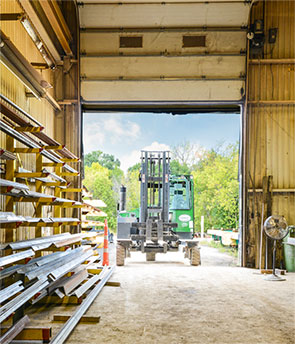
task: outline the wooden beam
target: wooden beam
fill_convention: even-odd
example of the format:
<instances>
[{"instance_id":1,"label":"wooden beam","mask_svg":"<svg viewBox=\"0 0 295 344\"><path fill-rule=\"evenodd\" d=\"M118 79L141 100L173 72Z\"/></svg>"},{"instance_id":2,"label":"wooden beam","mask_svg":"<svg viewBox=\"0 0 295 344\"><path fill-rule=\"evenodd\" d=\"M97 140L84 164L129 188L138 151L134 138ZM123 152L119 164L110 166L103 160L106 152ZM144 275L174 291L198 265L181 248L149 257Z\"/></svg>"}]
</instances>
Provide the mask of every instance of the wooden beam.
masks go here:
<instances>
[{"instance_id":1,"label":"wooden beam","mask_svg":"<svg viewBox=\"0 0 295 344\"><path fill-rule=\"evenodd\" d=\"M60 160L64 162L81 162L81 159L77 159L71 158L73 159L69 158L61 158Z\"/></svg>"},{"instance_id":2,"label":"wooden beam","mask_svg":"<svg viewBox=\"0 0 295 344\"><path fill-rule=\"evenodd\" d=\"M58 174L58 175L62 177L67 176L78 176L81 174L78 172L62 172Z\"/></svg>"},{"instance_id":3,"label":"wooden beam","mask_svg":"<svg viewBox=\"0 0 295 344\"><path fill-rule=\"evenodd\" d=\"M35 127L31 126L33 127L14 127L14 131L15 130L19 132L40 132L44 130L44 127Z\"/></svg>"},{"instance_id":4,"label":"wooden beam","mask_svg":"<svg viewBox=\"0 0 295 344\"><path fill-rule=\"evenodd\" d=\"M43 149L48 150L61 150L66 146L64 145L49 145L47 146L42 146Z\"/></svg>"},{"instance_id":5,"label":"wooden beam","mask_svg":"<svg viewBox=\"0 0 295 344\"><path fill-rule=\"evenodd\" d=\"M78 298L75 296L64 296L62 299L57 296L54 295L50 296L46 296L37 302L40 304L81 304L83 299L83 297Z\"/></svg>"},{"instance_id":6,"label":"wooden beam","mask_svg":"<svg viewBox=\"0 0 295 344\"><path fill-rule=\"evenodd\" d=\"M248 104L255 105L295 105L295 100L250 100L249 99Z\"/></svg>"},{"instance_id":7,"label":"wooden beam","mask_svg":"<svg viewBox=\"0 0 295 344\"><path fill-rule=\"evenodd\" d=\"M46 343L47 341L47 344L50 340L52 335L52 328L50 327L25 327L15 338L15 340L28 340L26 341L33 340L41 340ZM1 327L1 333L5 332L9 329L5 327Z\"/></svg>"},{"instance_id":8,"label":"wooden beam","mask_svg":"<svg viewBox=\"0 0 295 344\"><path fill-rule=\"evenodd\" d=\"M51 173L35 172L19 172L21 173L15 172L15 178L44 178L49 176L50 174Z\"/></svg>"},{"instance_id":9,"label":"wooden beam","mask_svg":"<svg viewBox=\"0 0 295 344\"><path fill-rule=\"evenodd\" d=\"M32 5L30 0L19 0L19 2L25 11L33 25L39 34L43 42L54 59L56 61L61 61L61 58L51 39L41 21L38 15L35 11Z\"/></svg>"},{"instance_id":10,"label":"wooden beam","mask_svg":"<svg viewBox=\"0 0 295 344\"><path fill-rule=\"evenodd\" d=\"M250 59L250 64L284 64L295 64L295 59L291 58L285 58L283 59Z\"/></svg>"},{"instance_id":11,"label":"wooden beam","mask_svg":"<svg viewBox=\"0 0 295 344\"><path fill-rule=\"evenodd\" d=\"M42 152L43 148L39 147L41 148L14 148L12 151L15 153L38 153Z\"/></svg>"},{"instance_id":12,"label":"wooden beam","mask_svg":"<svg viewBox=\"0 0 295 344\"><path fill-rule=\"evenodd\" d=\"M99 323L100 321L100 316L89 316L85 315L80 319L79 323L85 323L92 324ZM70 315L61 315L55 314L53 317L52 321L55 322L65 322L72 316Z\"/></svg>"},{"instance_id":13,"label":"wooden beam","mask_svg":"<svg viewBox=\"0 0 295 344\"><path fill-rule=\"evenodd\" d=\"M107 281L109 282L106 282L105 286L120 287L121 286L120 282L111 281Z\"/></svg>"},{"instance_id":14,"label":"wooden beam","mask_svg":"<svg viewBox=\"0 0 295 344\"><path fill-rule=\"evenodd\" d=\"M39 2L39 3L43 9L61 45L63 49L66 53L68 56L72 56L73 54L69 45L66 35L63 30L63 27L61 26L55 11L55 8L52 6L51 1L45 0L44 0Z\"/></svg>"},{"instance_id":15,"label":"wooden beam","mask_svg":"<svg viewBox=\"0 0 295 344\"><path fill-rule=\"evenodd\" d=\"M66 164L64 163L56 163L53 162L49 163L43 163L42 165L46 167L62 167Z\"/></svg>"},{"instance_id":16,"label":"wooden beam","mask_svg":"<svg viewBox=\"0 0 295 344\"><path fill-rule=\"evenodd\" d=\"M64 190L61 191L66 193L73 192L82 192L82 188L68 188Z\"/></svg>"}]
</instances>

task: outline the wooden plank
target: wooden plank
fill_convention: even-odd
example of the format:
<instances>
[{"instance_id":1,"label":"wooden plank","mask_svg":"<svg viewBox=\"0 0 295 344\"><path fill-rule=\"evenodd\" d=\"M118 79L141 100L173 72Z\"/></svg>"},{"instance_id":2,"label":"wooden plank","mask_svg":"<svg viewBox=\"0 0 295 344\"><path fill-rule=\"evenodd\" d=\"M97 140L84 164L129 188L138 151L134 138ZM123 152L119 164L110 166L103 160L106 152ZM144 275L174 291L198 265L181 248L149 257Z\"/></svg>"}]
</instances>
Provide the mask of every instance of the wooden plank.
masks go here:
<instances>
[{"instance_id":1,"label":"wooden plank","mask_svg":"<svg viewBox=\"0 0 295 344\"><path fill-rule=\"evenodd\" d=\"M44 130L44 127L37 127L30 126L26 127L14 127L14 131L15 130L19 132L32 132L30 133L36 132L40 132Z\"/></svg>"},{"instance_id":2,"label":"wooden plank","mask_svg":"<svg viewBox=\"0 0 295 344\"><path fill-rule=\"evenodd\" d=\"M46 296L37 303L42 304L71 304L75 305L80 304L82 303L83 297L78 298L75 296L65 296L65 297L61 299L57 296L53 295L49 296Z\"/></svg>"},{"instance_id":3,"label":"wooden plank","mask_svg":"<svg viewBox=\"0 0 295 344\"><path fill-rule=\"evenodd\" d=\"M35 327L31 326L23 329L15 338L15 340L43 340L43 342L49 342L52 336L52 328L50 327ZM3 326L1 328L1 334L4 333L10 329Z\"/></svg>"},{"instance_id":4,"label":"wooden plank","mask_svg":"<svg viewBox=\"0 0 295 344\"><path fill-rule=\"evenodd\" d=\"M101 316L89 316L85 315L80 319L79 323L85 323L92 324L99 323L100 321ZM53 317L52 321L55 322L65 322L72 316L70 315L63 315L55 314Z\"/></svg>"},{"instance_id":5,"label":"wooden plank","mask_svg":"<svg viewBox=\"0 0 295 344\"><path fill-rule=\"evenodd\" d=\"M106 282L105 286L120 287L121 286L120 282L111 281L107 281L109 282Z\"/></svg>"},{"instance_id":6,"label":"wooden plank","mask_svg":"<svg viewBox=\"0 0 295 344\"><path fill-rule=\"evenodd\" d=\"M39 148L16 148L12 149L12 152L17 153L38 153L42 152L43 149L41 147Z\"/></svg>"}]
</instances>

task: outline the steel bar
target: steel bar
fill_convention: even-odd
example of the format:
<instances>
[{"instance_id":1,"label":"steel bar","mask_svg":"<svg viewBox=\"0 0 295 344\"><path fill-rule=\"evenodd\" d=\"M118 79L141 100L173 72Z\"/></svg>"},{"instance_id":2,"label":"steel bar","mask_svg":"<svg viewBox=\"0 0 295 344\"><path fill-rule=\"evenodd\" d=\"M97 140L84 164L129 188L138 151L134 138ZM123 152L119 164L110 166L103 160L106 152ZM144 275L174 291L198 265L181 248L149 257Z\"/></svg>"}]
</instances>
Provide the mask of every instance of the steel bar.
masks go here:
<instances>
[{"instance_id":1,"label":"steel bar","mask_svg":"<svg viewBox=\"0 0 295 344\"><path fill-rule=\"evenodd\" d=\"M24 289L24 286L22 285L22 281L18 281L13 284L5 288L0 291L0 303L2 303L8 299Z\"/></svg>"},{"instance_id":2,"label":"steel bar","mask_svg":"<svg viewBox=\"0 0 295 344\"><path fill-rule=\"evenodd\" d=\"M0 148L0 159L3 160L15 160L16 158L16 156L11 152L7 150Z\"/></svg>"},{"instance_id":3,"label":"steel bar","mask_svg":"<svg viewBox=\"0 0 295 344\"><path fill-rule=\"evenodd\" d=\"M70 261L66 266L62 266L54 270L49 274L49 278L54 281L61 277L67 273L71 271L78 266L88 258L93 255L93 250L90 250L84 253L80 256Z\"/></svg>"},{"instance_id":4,"label":"steel bar","mask_svg":"<svg viewBox=\"0 0 295 344\"><path fill-rule=\"evenodd\" d=\"M17 110L23 115L32 121L40 127L42 127L42 124L36 120L36 119L26 112L21 108L10 100L10 99L6 97L2 94L0 94L0 98L6 102ZM3 106L2 102L1 101L1 106Z\"/></svg>"},{"instance_id":5,"label":"steel bar","mask_svg":"<svg viewBox=\"0 0 295 344\"><path fill-rule=\"evenodd\" d=\"M81 318L86 312L100 292L105 284L111 276L113 272L114 268L113 266L109 267L105 267L103 271L105 271L104 276L95 288L91 291L87 297L77 309L68 321L64 325L59 332L50 342L50 344L63 344L70 334L79 322Z\"/></svg>"},{"instance_id":6,"label":"steel bar","mask_svg":"<svg viewBox=\"0 0 295 344\"><path fill-rule=\"evenodd\" d=\"M30 321L29 317L26 315L23 317L10 328L0 339L0 343L2 344L6 344L11 343L11 342L24 328Z\"/></svg>"},{"instance_id":7,"label":"steel bar","mask_svg":"<svg viewBox=\"0 0 295 344\"><path fill-rule=\"evenodd\" d=\"M53 243L59 240L62 240L67 237L69 237L72 235L69 233L64 233L60 234L49 236L38 238L27 240L20 241L8 243L3 246L2 249L6 249L19 250L34 246L34 245L43 244L49 242L49 243Z\"/></svg>"},{"instance_id":8,"label":"steel bar","mask_svg":"<svg viewBox=\"0 0 295 344\"><path fill-rule=\"evenodd\" d=\"M98 282L101 278L100 274L99 274L92 277L86 282L80 286L77 290L75 290L73 294L79 298L86 293L86 291L90 289L94 284Z\"/></svg>"},{"instance_id":9,"label":"steel bar","mask_svg":"<svg viewBox=\"0 0 295 344\"><path fill-rule=\"evenodd\" d=\"M35 255L34 251L30 249L31 250L28 250L17 253L0 258L0 267L11 264L15 262L26 258L31 257Z\"/></svg>"},{"instance_id":10,"label":"steel bar","mask_svg":"<svg viewBox=\"0 0 295 344\"><path fill-rule=\"evenodd\" d=\"M63 270L65 265L69 264L75 260L75 256L80 254L82 250L83 249L79 247L78 249L65 251L64 254L57 259L53 261L49 261L47 264L41 265L32 270L25 273L26 277L30 280L32 280L35 278L42 276L46 277L52 273L54 271L61 267Z\"/></svg>"},{"instance_id":11,"label":"steel bar","mask_svg":"<svg viewBox=\"0 0 295 344\"><path fill-rule=\"evenodd\" d=\"M2 322L9 316L19 308L23 305L36 294L45 288L49 283L48 281L43 279L38 281L28 288L23 292L0 308L0 323Z\"/></svg>"},{"instance_id":12,"label":"steel bar","mask_svg":"<svg viewBox=\"0 0 295 344\"><path fill-rule=\"evenodd\" d=\"M83 269L83 270L76 273L70 277L68 279L61 287L62 287L65 294L65 295L69 296L70 293L80 284L85 280L87 279L88 275L88 273L86 269Z\"/></svg>"},{"instance_id":13,"label":"steel bar","mask_svg":"<svg viewBox=\"0 0 295 344\"><path fill-rule=\"evenodd\" d=\"M22 266L20 265L15 265L17 266L13 266L5 269L1 271L0 272L0 280L4 279L4 278L8 277L14 273L18 271L17 270Z\"/></svg>"},{"instance_id":14,"label":"steel bar","mask_svg":"<svg viewBox=\"0 0 295 344\"><path fill-rule=\"evenodd\" d=\"M0 179L0 187L4 187L16 189L21 190L29 190L29 188L28 186L24 184L11 181L3 179Z\"/></svg>"},{"instance_id":15,"label":"steel bar","mask_svg":"<svg viewBox=\"0 0 295 344\"><path fill-rule=\"evenodd\" d=\"M0 224L16 223L20 223L24 221L25 221L25 217L18 215L16 215L12 212L0 212Z\"/></svg>"}]
</instances>

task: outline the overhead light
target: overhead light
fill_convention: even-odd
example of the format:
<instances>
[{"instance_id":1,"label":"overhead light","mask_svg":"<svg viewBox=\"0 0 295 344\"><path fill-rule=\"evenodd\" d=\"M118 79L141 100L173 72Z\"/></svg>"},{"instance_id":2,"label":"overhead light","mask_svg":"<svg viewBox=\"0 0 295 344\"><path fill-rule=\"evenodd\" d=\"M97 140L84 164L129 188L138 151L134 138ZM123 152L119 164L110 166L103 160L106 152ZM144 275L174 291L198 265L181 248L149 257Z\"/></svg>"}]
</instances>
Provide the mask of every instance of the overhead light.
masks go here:
<instances>
[{"instance_id":1,"label":"overhead light","mask_svg":"<svg viewBox=\"0 0 295 344\"><path fill-rule=\"evenodd\" d=\"M50 57L45 48L43 45L42 41L39 38L31 24L29 20L24 16L23 16L20 21L26 31L33 41L35 45L41 54L43 58L47 64L50 68L55 68L54 62L53 61Z\"/></svg>"}]
</instances>

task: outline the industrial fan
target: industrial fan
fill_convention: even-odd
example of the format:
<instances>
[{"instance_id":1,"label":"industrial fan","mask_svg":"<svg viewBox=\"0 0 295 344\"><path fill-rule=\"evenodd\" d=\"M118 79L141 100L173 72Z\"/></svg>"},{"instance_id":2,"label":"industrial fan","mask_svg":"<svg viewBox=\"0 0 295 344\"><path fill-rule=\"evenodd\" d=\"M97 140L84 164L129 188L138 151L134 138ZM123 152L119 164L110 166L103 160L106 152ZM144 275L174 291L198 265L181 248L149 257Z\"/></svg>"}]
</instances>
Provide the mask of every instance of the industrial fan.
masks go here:
<instances>
[{"instance_id":1,"label":"industrial fan","mask_svg":"<svg viewBox=\"0 0 295 344\"><path fill-rule=\"evenodd\" d=\"M285 279L280 277L275 274L276 249L277 240L281 240L287 236L289 231L289 230L287 222L283 216L273 215L272 215L265 220L264 225L264 230L267 236L273 240L274 241L273 252L273 270L272 274L266 277L266 280L273 281L284 281Z\"/></svg>"}]
</instances>

